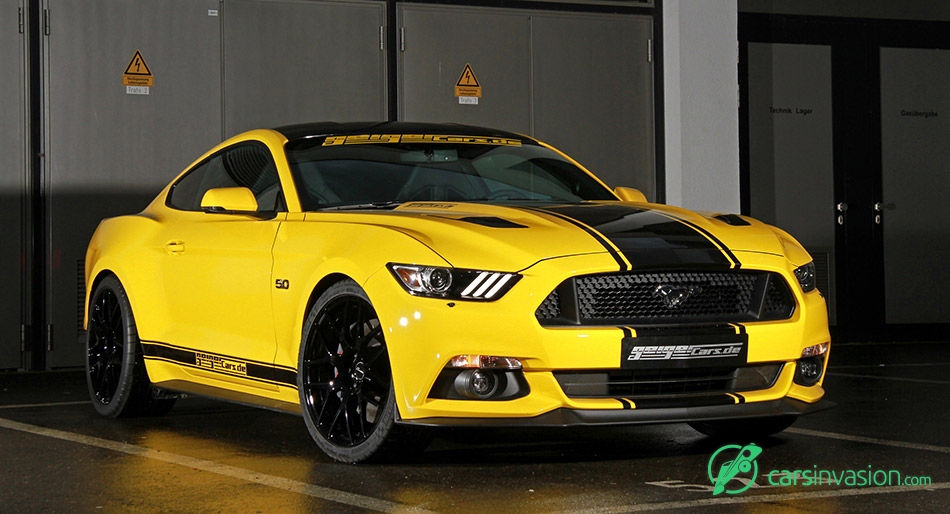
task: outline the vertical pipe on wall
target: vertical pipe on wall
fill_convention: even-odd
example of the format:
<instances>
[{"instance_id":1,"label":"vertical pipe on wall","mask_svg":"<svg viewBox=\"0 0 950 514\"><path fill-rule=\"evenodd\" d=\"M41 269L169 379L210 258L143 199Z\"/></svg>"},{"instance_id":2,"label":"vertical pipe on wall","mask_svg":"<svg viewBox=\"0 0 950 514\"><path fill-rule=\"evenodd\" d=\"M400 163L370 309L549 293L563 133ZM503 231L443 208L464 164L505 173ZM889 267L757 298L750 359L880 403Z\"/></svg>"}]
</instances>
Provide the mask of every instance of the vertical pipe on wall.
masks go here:
<instances>
[{"instance_id":1,"label":"vertical pipe on wall","mask_svg":"<svg viewBox=\"0 0 950 514\"><path fill-rule=\"evenodd\" d=\"M665 46L663 25L664 25L663 0L655 0L655 12L653 18L652 52L654 105L654 131L655 145L654 162L655 184L653 201L660 203L666 203L667 198L666 191L666 171L664 98L665 100L664 81L664 50Z\"/></svg>"},{"instance_id":2,"label":"vertical pipe on wall","mask_svg":"<svg viewBox=\"0 0 950 514\"><path fill-rule=\"evenodd\" d=\"M29 0L28 13L28 87L29 109L29 176L26 201L29 217L25 220L27 243L24 248L24 264L29 269L25 296L28 302L25 307L24 366L27 370L43 370L46 366L46 353L45 349L47 312L45 295L47 279L46 264L46 199L43 180L44 156L42 84L42 40L44 33L44 0Z\"/></svg>"},{"instance_id":3,"label":"vertical pipe on wall","mask_svg":"<svg viewBox=\"0 0 950 514\"><path fill-rule=\"evenodd\" d=\"M31 112L28 106L33 95L30 89L29 71L30 67L30 47L29 38L32 33L30 8L24 0L19 1L19 29L21 36L21 44L18 63L21 80L19 101L21 106L20 117L22 141L20 143L21 158L17 161L21 180L19 190L20 211L19 226L20 281L19 298L20 303L19 316L20 325L19 364L20 369L30 369L30 364L27 357L29 337L28 329L30 316L29 307L30 303L29 290L32 267L27 250L30 244L30 232L28 222L30 218L29 183L31 175L29 171L31 164L29 142Z\"/></svg>"},{"instance_id":4,"label":"vertical pipe on wall","mask_svg":"<svg viewBox=\"0 0 950 514\"><path fill-rule=\"evenodd\" d=\"M222 141L228 138L227 129L227 95L226 86L227 82L226 65L227 60L226 56L227 48L225 43L226 41L226 18L227 14L226 9L225 0L219 0L218 22L219 26L220 62L220 121L221 133L220 137Z\"/></svg>"},{"instance_id":5,"label":"vertical pipe on wall","mask_svg":"<svg viewBox=\"0 0 950 514\"><path fill-rule=\"evenodd\" d=\"M387 85L386 89L387 93L388 121L398 121L398 84L397 71L399 47L399 30L397 16L396 0L387 0L386 17L386 44L388 48L385 55L387 70Z\"/></svg>"}]
</instances>

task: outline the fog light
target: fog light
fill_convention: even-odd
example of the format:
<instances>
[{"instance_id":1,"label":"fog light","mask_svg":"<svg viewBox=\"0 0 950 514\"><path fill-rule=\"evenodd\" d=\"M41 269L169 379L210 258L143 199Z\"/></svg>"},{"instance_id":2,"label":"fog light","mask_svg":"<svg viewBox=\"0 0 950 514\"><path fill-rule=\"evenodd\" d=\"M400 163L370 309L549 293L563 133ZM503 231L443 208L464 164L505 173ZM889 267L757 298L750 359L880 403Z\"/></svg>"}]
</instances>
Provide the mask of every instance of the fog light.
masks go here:
<instances>
[{"instance_id":1,"label":"fog light","mask_svg":"<svg viewBox=\"0 0 950 514\"><path fill-rule=\"evenodd\" d=\"M794 381L797 384L805 386L812 386L818 383L822 375L823 369L823 357L816 356L801 359L797 362L797 366Z\"/></svg>"},{"instance_id":2,"label":"fog light","mask_svg":"<svg viewBox=\"0 0 950 514\"><path fill-rule=\"evenodd\" d=\"M471 369L461 373L456 377L455 384L456 391L461 395L468 398L484 400L492 397L499 388L499 381L495 373L489 370L479 369Z\"/></svg>"},{"instance_id":3,"label":"fog light","mask_svg":"<svg viewBox=\"0 0 950 514\"><path fill-rule=\"evenodd\" d=\"M485 397L490 396L497 386L497 381L492 373L481 370L475 370L472 374L470 384L473 393L479 397Z\"/></svg>"}]
</instances>

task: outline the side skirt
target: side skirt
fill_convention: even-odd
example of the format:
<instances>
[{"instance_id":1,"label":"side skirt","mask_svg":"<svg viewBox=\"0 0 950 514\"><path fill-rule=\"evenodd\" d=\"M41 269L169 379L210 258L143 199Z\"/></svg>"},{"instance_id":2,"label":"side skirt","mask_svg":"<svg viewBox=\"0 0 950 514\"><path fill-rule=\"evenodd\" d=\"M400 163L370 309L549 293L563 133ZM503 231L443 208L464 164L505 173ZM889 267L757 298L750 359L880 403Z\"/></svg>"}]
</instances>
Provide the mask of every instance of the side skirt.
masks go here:
<instances>
[{"instance_id":1,"label":"side skirt","mask_svg":"<svg viewBox=\"0 0 950 514\"><path fill-rule=\"evenodd\" d=\"M171 380L153 384L162 390L204 397L236 404L300 415L301 411L299 403L293 403L229 390L182 380Z\"/></svg>"}]
</instances>

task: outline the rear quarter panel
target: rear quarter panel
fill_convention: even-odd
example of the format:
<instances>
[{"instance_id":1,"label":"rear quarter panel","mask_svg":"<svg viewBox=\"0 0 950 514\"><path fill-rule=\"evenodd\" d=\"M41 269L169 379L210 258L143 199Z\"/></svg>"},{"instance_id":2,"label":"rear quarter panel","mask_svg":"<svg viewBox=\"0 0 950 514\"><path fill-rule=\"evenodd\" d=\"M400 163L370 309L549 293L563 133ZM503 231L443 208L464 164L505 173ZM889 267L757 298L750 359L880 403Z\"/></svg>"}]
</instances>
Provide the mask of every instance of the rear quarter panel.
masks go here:
<instances>
[{"instance_id":1,"label":"rear quarter panel","mask_svg":"<svg viewBox=\"0 0 950 514\"><path fill-rule=\"evenodd\" d=\"M142 213L137 215L124 216L102 220L94 233L87 249L85 264L86 284L85 316L84 325L88 329L88 310L91 292L100 278L107 274L114 274L123 285L131 304L140 337L147 339L155 336L159 327L168 322L169 318L165 304L164 289L156 286L160 272L159 263L164 249L156 241L156 236L161 230L162 224L172 221L175 216L171 213L161 216Z\"/></svg>"}]
</instances>

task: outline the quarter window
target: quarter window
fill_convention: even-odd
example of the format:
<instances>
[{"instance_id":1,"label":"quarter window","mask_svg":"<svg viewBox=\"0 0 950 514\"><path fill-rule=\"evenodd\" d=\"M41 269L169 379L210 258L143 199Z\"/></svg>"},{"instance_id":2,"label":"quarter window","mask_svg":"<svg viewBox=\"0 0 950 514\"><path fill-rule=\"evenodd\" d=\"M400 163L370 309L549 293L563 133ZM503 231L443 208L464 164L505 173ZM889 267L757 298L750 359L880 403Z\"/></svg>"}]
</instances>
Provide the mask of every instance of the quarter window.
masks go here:
<instances>
[{"instance_id":1,"label":"quarter window","mask_svg":"<svg viewBox=\"0 0 950 514\"><path fill-rule=\"evenodd\" d=\"M251 190L257 200L259 211L285 211L286 208L274 162L266 146L256 143L243 143L228 148L216 154L195 167L172 186L167 202L168 206L180 210L201 211L200 201L208 189L227 187L245 187Z\"/></svg>"}]
</instances>

